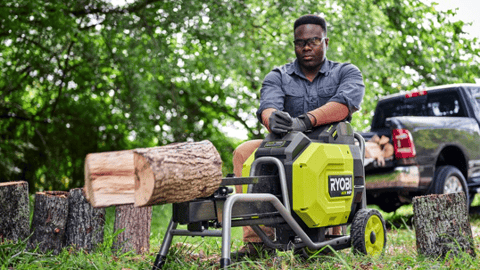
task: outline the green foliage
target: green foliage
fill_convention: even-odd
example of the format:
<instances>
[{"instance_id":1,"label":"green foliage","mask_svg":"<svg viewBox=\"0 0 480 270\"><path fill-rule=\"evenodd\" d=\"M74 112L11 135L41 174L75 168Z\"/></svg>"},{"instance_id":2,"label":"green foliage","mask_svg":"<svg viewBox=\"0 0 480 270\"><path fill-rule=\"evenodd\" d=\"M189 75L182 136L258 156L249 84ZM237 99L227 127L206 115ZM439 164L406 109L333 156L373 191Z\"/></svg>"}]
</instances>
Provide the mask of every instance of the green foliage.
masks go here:
<instances>
[{"instance_id":1,"label":"green foliage","mask_svg":"<svg viewBox=\"0 0 480 270\"><path fill-rule=\"evenodd\" d=\"M417 0L397 1L392 0L308 1L255 1L251 0L231 1L175 1L143 0L116 7L110 1L92 0L79 1L5 0L0 7L0 181L21 179L29 181L32 192L44 189L62 190L83 185L83 161L87 153L164 145L174 142L211 140L222 155L225 173L232 171L231 152L240 141L227 137L225 129L245 131L249 138L262 138L265 131L254 117L263 78L271 69L294 59L292 23L299 16L314 11L325 16L329 24L329 60L352 62L362 70L367 88L362 110L354 116L353 125L360 130L367 129L377 99L386 94L420 87L458 82L471 82L480 73L478 63L479 41L468 39L462 31L463 22L449 22L453 12L439 12Z\"/></svg>"}]
</instances>

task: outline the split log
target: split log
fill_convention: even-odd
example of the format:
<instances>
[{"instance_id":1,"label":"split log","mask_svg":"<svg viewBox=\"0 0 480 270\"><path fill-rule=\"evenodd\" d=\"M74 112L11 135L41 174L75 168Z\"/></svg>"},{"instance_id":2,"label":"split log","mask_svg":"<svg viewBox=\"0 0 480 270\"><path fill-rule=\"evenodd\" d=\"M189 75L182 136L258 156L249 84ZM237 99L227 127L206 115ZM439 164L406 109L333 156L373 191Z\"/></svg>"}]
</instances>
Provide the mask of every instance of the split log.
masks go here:
<instances>
[{"instance_id":1,"label":"split log","mask_svg":"<svg viewBox=\"0 0 480 270\"><path fill-rule=\"evenodd\" d=\"M73 246L78 249L82 248L87 251L92 250L98 244L103 242L105 218L105 208L93 208L91 204L86 200L84 190L81 188L71 189L68 196L68 215L66 229L66 246Z\"/></svg>"},{"instance_id":2,"label":"split log","mask_svg":"<svg viewBox=\"0 0 480 270\"><path fill-rule=\"evenodd\" d=\"M68 192L56 191L48 191L44 192L37 192L35 195L35 202L34 211L31 229L33 233L29 241L29 248L35 248L38 243L39 247L39 251L44 253L48 251L53 251L53 254L58 255L65 244L65 231L67 222L68 208L68 199L67 201Z\"/></svg>"},{"instance_id":3,"label":"split log","mask_svg":"<svg viewBox=\"0 0 480 270\"><path fill-rule=\"evenodd\" d=\"M135 201L134 192L134 162L132 150L121 151L87 154L85 161L85 189L87 200L95 207L106 207L114 205L131 204Z\"/></svg>"},{"instance_id":4,"label":"split log","mask_svg":"<svg viewBox=\"0 0 480 270\"><path fill-rule=\"evenodd\" d=\"M365 142L365 158L374 158L377 162L379 166L385 166L385 160L391 158L394 153L394 149L393 145L389 142L389 138L385 136L379 137L375 134L369 141Z\"/></svg>"},{"instance_id":5,"label":"split log","mask_svg":"<svg viewBox=\"0 0 480 270\"><path fill-rule=\"evenodd\" d=\"M174 203L187 201L211 195L218 189L221 182L222 174L221 168L222 164L221 158L218 152L212 143L206 140L199 142L194 142L178 143L160 147L134 150L135 184L135 207L157 204Z\"/></svg>"},{"instance_id":6,"label":"split log","mask_svg":"<svg viewBox=\"0 0 480 270\"><path fill-rule=\"evenodd\" d=\"M468 207L466 203L465 195L462 191L461 193L443 194L438 194L416 197L413 200L414 220L416 236L416 241L418 253L426 256L441 257L446 256L450 251L452 255L458 254L461 250L475 257L474 245L468 213Z\"/></svg>"},{"instance_id":7,"label":"split log","mask_svg":"<svg viewBox=\"0 0 480 270\"><path fill-rule=\"evenodd\" d=\"M114 228L115 232L124 228L124 231L117 235L113 244L112 249L124 253L133 250L135 250L137 254L141 254L148 253L150 248L149 240L150 236L152 212L152 207L135 208L133 204L124 205L116 206Z\"/></svg>"},{"instance_id":8,"label":"split log","mask_svg":"<svg viewBox=\"0 0 480 270\"><path fill-rule=\"evenodd\" d=\"M18 181L16 182L12 182L0 183L0 243L7 241L11 241L15 242L20 241L28 237L29 231L29 217L30 213L28 191L28 183L25 181Z\"/></svg>"}]
</instances>

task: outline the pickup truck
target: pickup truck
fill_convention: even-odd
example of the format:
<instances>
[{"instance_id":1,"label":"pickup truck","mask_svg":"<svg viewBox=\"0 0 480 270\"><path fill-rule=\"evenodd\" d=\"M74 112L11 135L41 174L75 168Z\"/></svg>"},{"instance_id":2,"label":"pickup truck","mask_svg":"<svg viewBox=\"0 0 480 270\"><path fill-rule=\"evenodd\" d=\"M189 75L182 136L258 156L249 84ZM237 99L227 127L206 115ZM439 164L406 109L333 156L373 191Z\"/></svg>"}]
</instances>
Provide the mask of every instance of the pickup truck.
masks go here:
<instances>
[{"instance_id":1,"label":"pickup truck","mask_svg":"<svg viewBox=\"0 0 480 270\"><path fill-rule=\"evenodd\" d=\"M395 211L400 206L411 203L413 197L429 194L439 194L457 192L464 192L466 196L468 205L472 202L474 195L480 191L480 85L470 84L455 84L428 88L418 91L395 94L384 97L378 101L371 124L370 132L360 134L368 141L375 135L388 137L394 148L394 154L381 162L374 159L366 159L364 164L366 178L367 200L368 204L376 204L383 210L387 212Z\"/></svg>"}]
</instances>

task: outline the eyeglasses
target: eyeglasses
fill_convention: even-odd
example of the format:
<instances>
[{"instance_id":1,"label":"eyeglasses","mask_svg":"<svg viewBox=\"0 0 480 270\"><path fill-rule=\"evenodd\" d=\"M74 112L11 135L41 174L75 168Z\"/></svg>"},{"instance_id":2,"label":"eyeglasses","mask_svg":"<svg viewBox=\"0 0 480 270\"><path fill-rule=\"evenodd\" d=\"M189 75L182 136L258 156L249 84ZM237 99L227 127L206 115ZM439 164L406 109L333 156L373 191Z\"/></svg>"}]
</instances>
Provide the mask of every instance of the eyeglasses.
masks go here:
<instances>
[{"instance_id":1,"label":"eyeglasses","mask_svg":"<svg viewBox=\"0 0 480 270\"><path fill-rule=\"evenodd\" d=\"M305 40L303 39L297 39L293 41L295 45L295 47L299 48L303 48L304 47L308 44L309 47L316 46L320 45L326 38L327 37L318 38L320 37L314 37Z\"/></svg>"}]
</instances>

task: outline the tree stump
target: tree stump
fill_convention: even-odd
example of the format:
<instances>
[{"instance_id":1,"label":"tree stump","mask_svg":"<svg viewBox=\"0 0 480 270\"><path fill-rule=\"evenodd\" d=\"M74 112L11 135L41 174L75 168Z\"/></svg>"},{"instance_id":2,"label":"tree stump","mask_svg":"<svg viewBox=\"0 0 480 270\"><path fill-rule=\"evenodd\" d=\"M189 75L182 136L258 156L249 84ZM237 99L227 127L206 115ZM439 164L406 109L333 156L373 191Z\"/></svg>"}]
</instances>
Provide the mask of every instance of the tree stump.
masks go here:
<instances>
[{"instance_id":1,"label":"tree stump","mask_svg":"<svg viewBox=\"0 0 480 270\"><path fill-rule=\"evenodd\" d=\"M83 249L89 251L93 249L98 244L103 242L105 218L105 208L95 208L86 200L84 190L81 188L71 189L68 196L68 215L66 229L66 246L73 246L78 249Z\"/></svg>"},{"instance_id":2,"label":"tree stump","mask_svg":"<svg viewBox=\"0 0 480 270\"><path fill-rule=\"evenodd\" d=\"M468 207L466 203L465 195L462 191L461 193L443 194L436 194L418 197L413 198L414 220L416 236L416 241L418 253L426 256L445 257L449 251L453 255L458 254L461 250L475 257L474 246L468 213Z\"/></svg>"},{"instance_id":3,"label":"tree stump","mask_svg":"<svg viewBox=\"0 0 480 270\"><path fill-rule=\"evenodd\" d=\"M133 204L116 206L116 210L114 226L114 231L125 229L122 233L118 234L114 241L112 249L123 253L128 251L135 250L137 254L141 254L149 252L150 245L149 242L151 225L152 211L151 207L136 208Z\"/></svg>"},{"instance_id":4,"label":"tree stump","mask_svg":"<svg viewBox=\"0 0 480 270\"><path fill-rule=\"evenodd\" d=\"M135 198L134 195L135 190L133 150L126 150L124 151L119 151L99 153L93 153L86 156L84 169L85 171L85 191L87 199L93 207L106 207L114 205L118 205L134 203Z\"/></svg>"},{"instance_id":5,"label":"tree stump","mask_svg":"<svg viewBox=\"0 0 480 270\"><path fill-rule=\"evenodd\" d=\"M68 199L67 201L68 192L56 191L47 191L45 192L37 192L35 195L35 202L34 211L31 229L34 232L30 239L29 244L29 248L35 248L38 243L39 247L39 251L44 253L48 251L53 251L53 254L58 255L65 244L65 231L67 222L68 208Z\"/></svg>"},{"instance_id":6,"label":"tree stump","mask_svg":"<svg viewBox=\"0 0 480 270\"><path fill-rule=\"evenodd\" d=\"M30 211L29 207L28 184L26 181L19 181L17 182L12 182L0 183L0 243L7 241L11 241L15 242L20 241L28 237L29 233L29 215Z\"/></svg>"},{"instance_id":7,"label":"tree stump","mask_svg":"<svg viewBox=\"0 0 480 270\"><path fill-rule=\"evenodd\" d=\"M212 143L206 140L199 142L191 142L171 144L166 146L151 148L134 150L135 184L135 206L143 206L156 204L175 203L187 201L213 194L219 187L222 177L222 163L220 155Z\"/></svg>"}]
</instances>

